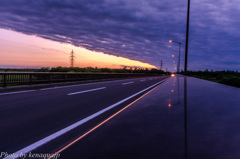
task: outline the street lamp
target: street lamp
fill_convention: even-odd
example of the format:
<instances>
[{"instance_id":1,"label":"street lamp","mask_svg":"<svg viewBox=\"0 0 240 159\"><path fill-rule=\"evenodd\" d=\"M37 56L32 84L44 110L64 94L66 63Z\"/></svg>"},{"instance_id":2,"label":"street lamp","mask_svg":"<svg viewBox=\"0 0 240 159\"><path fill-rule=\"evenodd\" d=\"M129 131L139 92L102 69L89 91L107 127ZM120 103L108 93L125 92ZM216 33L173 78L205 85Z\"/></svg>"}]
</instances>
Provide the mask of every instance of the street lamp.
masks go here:
<instances>
[{"instance_id":1,"label":"street lamp","mask_svg":"<svg viewBox=\"0 0 240 159\"><path fill-rule=\"evenodd\" d=\"M175 42L173 43L178 43L179 45L179 50L178 63L177 71L179 74L180 70L180 55L181 47L181 43L176 41L170 40L169 41L170 43Z\"/></svg>"},{"instance_id":2,"label":"street lamp","mask_svg":"<svg viewBox=\"0 0 240 159\"><path fill-rule=\"evenodd\" d=\"M188 45L189 31L189 25L190 11L190 0L188 0L187 16L187 20L186 31L186 35L185 50L185 61L184 70L184 74L187 74L187 68L188 54Z\"/></svg>"}]
</instances>

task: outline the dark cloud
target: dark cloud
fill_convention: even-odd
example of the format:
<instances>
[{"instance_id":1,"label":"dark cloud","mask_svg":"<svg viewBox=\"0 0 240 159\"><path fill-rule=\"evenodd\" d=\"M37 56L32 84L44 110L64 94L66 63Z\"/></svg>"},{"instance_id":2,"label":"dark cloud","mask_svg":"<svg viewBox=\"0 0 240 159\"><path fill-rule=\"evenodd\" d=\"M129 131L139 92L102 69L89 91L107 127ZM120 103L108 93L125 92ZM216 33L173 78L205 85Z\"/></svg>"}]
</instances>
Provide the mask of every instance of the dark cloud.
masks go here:
<instances>
[{"instance_id":1,"label":"dark cloud","mask_svg":"<svg viewBox=\"0 0 240 159\"><path fill-rule=\"evenodd\" d=\"M164 61L165 67L169 68L173 67L171 53L178 54L178 45L168 43L168 39L173 39L182 43L182 56L184 51L187 1L151 0L66 0L62 1L54 0L10 0L6 1L0 1L0 27L17 31L27 34L34 35L48 39L65 43L70 43L74 45L83 47L90 50L103 52L108 54L125 57L132 59L150 63L154 65L158 66L161 59ZM239 12L239 6L237 0L228 1L220 0L217 3L210 0L196 0L191 3L191 25L190 30L189 69L206 69L214 66L214 69L239 69L239 55L238 51L240 42L238 30L240 23L237 19ZM183 64L183 59L180 63Z\"/></svg>"}]
</instances>

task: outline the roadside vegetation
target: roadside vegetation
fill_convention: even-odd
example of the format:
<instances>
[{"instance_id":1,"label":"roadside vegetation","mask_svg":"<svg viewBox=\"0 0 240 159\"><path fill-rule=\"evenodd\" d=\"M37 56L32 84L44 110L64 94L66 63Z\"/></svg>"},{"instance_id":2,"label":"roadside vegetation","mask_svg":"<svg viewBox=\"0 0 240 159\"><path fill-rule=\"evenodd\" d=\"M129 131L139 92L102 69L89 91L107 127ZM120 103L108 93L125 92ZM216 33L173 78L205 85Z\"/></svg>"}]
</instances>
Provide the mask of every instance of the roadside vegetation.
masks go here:
<instances>
[{"instance_id":1,"label":"roadside vegetation","mask_svg":"<svg viewBox=\"0 0 240 159\"><path fill-rule=\"evenodd\" d=\"M100 68L94 67L96 68L90 67L81 68L77 67L62 67L58 66L60 67L53 67L51 68L47 67L43 67L39 69L0 69L0 72L80 72L97 73L143 73L160 74L166 74L164 71L156 69L138 68L127 68L125 67L121 69Z\"/></svg>"},{"instance_id":2,"label":"roadside vegetation","mask_svg":"<svg viewBox=\"0 0 240 159\"><path fill-rule=\"evenodd\" d=\"M240 72L236 71L212 71L206 70L204 71L189 71L188 70L187 75L190 76L203 79L220 83L232 86L239 87L240 89Z\"/></svg>"}]
</instances>

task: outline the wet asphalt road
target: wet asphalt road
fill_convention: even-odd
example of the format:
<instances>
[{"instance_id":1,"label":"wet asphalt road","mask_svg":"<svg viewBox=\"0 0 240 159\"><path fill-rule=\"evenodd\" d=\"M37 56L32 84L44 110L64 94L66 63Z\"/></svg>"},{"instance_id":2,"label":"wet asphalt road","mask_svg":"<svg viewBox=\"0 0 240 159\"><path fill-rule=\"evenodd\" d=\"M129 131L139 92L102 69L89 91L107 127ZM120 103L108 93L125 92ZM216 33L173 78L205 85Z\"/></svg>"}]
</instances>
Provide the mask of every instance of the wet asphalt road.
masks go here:
<instances>
[{"instance_id":1,"label":"wet asphalt road","mask_svg":"<svg viewBox=\"0 0 240 159\"><path fill-rule=\"evenodd\" d=\"M166 78L167 77L149 77L147 78L130 79L95 83L83 84L71 86L56 87L44 89L33 90L14 93L15 92L3 93L0 94L0 119L1 123L0 128L0 148L1 152L13 153L26 147L34 143L87 117L132 95L153 85ZM46 148L41 151L49 151L43 153L49 153L52 151L57 149L67 143L62 143L73 139L77 135L73 133L74 137L66 138L68 140L56 141L56 145L54 144L55 140L51 140L51 148ZM113 113L108 111L106 115L102 115L89 125L81 128L81 132L83 132L99 121ZM128 103L123 103L122 106L124 106ZM66 133L62 136L66 135Z\"/></svg>"}]
</instances>

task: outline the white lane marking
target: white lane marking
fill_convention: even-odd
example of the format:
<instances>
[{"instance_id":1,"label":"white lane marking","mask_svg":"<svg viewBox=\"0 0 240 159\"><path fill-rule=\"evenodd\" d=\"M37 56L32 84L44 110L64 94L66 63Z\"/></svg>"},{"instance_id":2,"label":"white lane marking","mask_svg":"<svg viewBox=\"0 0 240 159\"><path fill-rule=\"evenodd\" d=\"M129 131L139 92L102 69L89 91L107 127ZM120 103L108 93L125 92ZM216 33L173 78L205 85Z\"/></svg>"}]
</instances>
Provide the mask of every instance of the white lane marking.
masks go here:
<instances>
[{"instance_id":1,"label":"white lane marking","mask_svg":"<svg viewBox=\"0 0 240 159\"><path fill-rule=\"evenodd\" d=\"M153 78L150 78L151 81Z\"/></svg>"},{"instance_id":2,"label":"white lane marking","mask_svg":"<svg viewBox=\"0 0 240 159\"><path fill-rule=\"evenodd\" d=\"M98 90L105 89L107 87L100 87L102 88L98 88L87 90L77 92L66 94L68 95L72 95L79 94L83 93L90 92Z\"/></svg>"},{"instance_id":3,"label":"white lane marking","mask_svg":"<svg viewBox=\"0 0 240 159\"><path fill-rule=\"evenodd\" d=\"M122 83L122 85L125 85L135 83L133 81L131 82Z\"/></svg>"},{"instance_id":4,"label":"white lane marking","mask_svg":"<svg viewBox=\"0 0 240 159\"><path fill-rule=\"evenodd\" d=\"M99 84L111 82L114 82L127 81L131 79L124 79L122 80L114 80L110 81L98 82L91 83L79 84L75 85L63 86L59 86L47 88L39 89L43 91L46 90L58 89L72 87L81 86L88 85ZM140 78L137 78L133 80L139 79Z\"/></svg>"},{"instance_id":5,"label":"white lane marking","mask_svg":"<svg viewBox=\"0 0 240 159\"><path fill-rule=\"evenodd\" d=\"M140 80L141 82L146 81L145 78L144 80Z\"/></svg>"},{"instance_id":6,"label":"white lane marking","mask_svg":"<svg viewBox=\"0 0 240 159\"><path fill-rule=\"evenodd\" d=\"M14 92L4 93L0 93L0 95L4 95L15 94L24 93L36 91L37 90L29 90L27 91L22 91Z\"/></svg>"},{"instance_id":7,"label":"white lane marking","mask_svg":"<svg viewBox=\"0 0 240 159\"><path fill-rule=\"evenodd\" d=\"M43 91L46 90L50 90L57 89L66 88L73 87L87 85L91 85L89 84L79 84L77 85L63 86L59 86L61 87L57 86L48 88L41 89L39 89ZM97 83L93 83L91 84L95 84Z\"/></svg>"},{"instance_id":8,"label":"white lane marking","mask_svg":"<svg viewBox=\"0 0 240 159\"><path fill-rule=\"evenodd\" d=\"M116 103L101 110L79 121L63 129L40 140L18 151L12 154L19 156L21 155L19 154L25 154L32 151L37 148L43 145L60 136L77 127L100 115L109 110L117 106L134 97L148 90L165 81L166 79L152 85L124 99ZM7 157L3 159L15 159L15 157Z\"/></svg>"},{"instance_id":9,"label":"white lane marking","mask_svg":"<svg viewBox=\"0 0 240 159\"><path fill-rule=\"evenodd\" d=\"M46 90L58 89L60 87L51 87L47 88L39 89L43 91Z\"/></svg>"}]
</instances>

